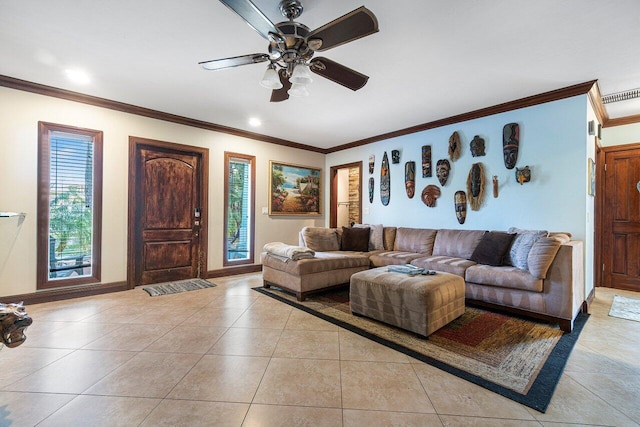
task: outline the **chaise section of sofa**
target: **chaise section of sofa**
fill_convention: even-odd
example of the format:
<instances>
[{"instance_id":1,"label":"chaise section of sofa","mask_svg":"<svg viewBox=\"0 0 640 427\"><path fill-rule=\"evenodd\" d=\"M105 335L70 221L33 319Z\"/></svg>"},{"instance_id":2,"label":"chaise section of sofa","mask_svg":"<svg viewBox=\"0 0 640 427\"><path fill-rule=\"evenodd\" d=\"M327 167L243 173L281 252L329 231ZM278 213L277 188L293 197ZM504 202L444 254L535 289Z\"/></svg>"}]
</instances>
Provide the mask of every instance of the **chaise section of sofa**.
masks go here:
<instances>
[{"instance_id":1,"label":"chaise section of sofa","mask_svg":"<svg viewBox=\"0 0 640 427\"><path fill-rule=\"evenodd\" d=\"M263 267L263 279L265 287L274 285L294 293L298 300L302 301L306 298L307 294L349 283L350 277L357 272L369 269L369 260L367 256L354 253L349 254L329 252L317 252L315 258L296 261L286 261L270 254L264 254L262 259Z\"/></svg>"},{"instance_id":2,"label":"chaise section of sofa","mask_svg":"<svg viewBox=\"0 0 640 427\"><path fill-rule=\"evenodd\" d=\"M266 253L262 253L263 275L263 280L265 288L273 285L294 293L299 301L303 301L309 293L316 292L338 286L342 286L349 283L351 275L370 268L369 256L367 251L341 251L341 233L336 228L306 227L300 233L300 246L307 247L315 251L315 258L295 261Z\"/></svg>"}]
</instances>

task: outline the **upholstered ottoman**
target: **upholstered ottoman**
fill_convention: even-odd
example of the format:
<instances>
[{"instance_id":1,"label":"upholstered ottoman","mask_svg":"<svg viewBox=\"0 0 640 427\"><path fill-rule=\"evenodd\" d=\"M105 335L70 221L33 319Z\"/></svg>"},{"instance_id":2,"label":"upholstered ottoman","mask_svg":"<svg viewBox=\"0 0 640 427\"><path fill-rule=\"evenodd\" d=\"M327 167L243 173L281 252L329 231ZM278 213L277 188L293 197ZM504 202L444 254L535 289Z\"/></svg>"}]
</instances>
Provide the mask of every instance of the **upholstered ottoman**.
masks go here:
<instances>
[{"instance_id":1,"label":"upholstered ottoman","mask_svg":"<svg viewBox=\"0 0 640 427\"><path fill-rule=\"evenodd\" d=\"M369 317L416 333L425 336L429 335L458 317L465 312L465 283L462 277L444 272L438 272L434 275L423 275L411 276L403 273L389 272L387 267L380 267L352 274L350 281L350 307L353 314Z\"/></svg>"}]
</instances>

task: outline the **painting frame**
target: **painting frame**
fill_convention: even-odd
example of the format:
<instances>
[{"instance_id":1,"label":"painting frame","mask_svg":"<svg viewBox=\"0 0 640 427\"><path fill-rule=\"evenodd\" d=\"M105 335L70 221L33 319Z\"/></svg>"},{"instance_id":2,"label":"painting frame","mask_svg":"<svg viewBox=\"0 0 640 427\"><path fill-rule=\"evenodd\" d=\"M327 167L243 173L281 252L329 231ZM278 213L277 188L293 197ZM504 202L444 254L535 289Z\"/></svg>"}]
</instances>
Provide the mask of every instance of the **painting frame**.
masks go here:
<instances>
[{"instance_id":1,"label":"painting frame","mask_svg":"<svg viewBox=\"0 0 640 427\"><path fill-rule=\"evenodd\" d=\"M593 159L589 157L588 160L588 195L593 196L595 196L596 188L596 172L595 163Z\"/></svg>"},{"instance_id":2,"label":"painting frame","mask_svg":"<svg viewBox=\"0 0 640 427\"><path fill-rule=\"evenodd\" d=\"M323 192L322 169L315 167L270 160L269 165L269 203L268 212L270 216L322 216L322 200Z\"/></svg>"}]
</instances>

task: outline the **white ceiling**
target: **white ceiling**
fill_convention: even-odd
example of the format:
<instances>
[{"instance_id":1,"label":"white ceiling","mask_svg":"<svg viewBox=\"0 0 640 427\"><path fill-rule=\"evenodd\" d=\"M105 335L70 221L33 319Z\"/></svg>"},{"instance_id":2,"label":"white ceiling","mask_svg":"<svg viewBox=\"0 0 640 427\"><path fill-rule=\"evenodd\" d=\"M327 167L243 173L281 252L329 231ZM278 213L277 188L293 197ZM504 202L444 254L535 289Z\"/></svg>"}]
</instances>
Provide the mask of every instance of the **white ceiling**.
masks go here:
<instances>
[{"instance_id":1,"label":"white ceiling","mask_svg":"<svg viewBox=\"0 0 640 427\"><path fill-rule=\"evenodd\" d=\"M320 54L371 77L364 88L355 92L315 75L308 98L292 98L281 103L269 103L270 91L257 85L266 67L264 63L217 71L203 71L198 61L265 52L268 43L218 0L0 0L0 74L313 146L328 148L533 95L596 79L603 95L640 87L640 0L393 0L302 0L305 12L296 20L314 29L364 4L378 17L380 32ZM605 105L610 118L640 114L640 104L637 100ZM254 0L255 4L274 22L285 20L278 12L278 0ZM63 72L68 68L82 68L91 76L91 83L82 86L69 81ZM262 126L254 129L247 123L250 117L260 118Z\"/></svg>"}]
</instances>

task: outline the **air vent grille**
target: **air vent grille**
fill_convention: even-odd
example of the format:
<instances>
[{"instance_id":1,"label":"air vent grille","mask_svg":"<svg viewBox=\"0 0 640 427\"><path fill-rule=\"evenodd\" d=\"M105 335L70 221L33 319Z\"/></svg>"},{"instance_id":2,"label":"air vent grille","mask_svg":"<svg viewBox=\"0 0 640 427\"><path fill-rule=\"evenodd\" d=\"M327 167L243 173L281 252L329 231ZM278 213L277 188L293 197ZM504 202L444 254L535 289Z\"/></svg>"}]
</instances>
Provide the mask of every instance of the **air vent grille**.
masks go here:
<instances>
[{"instance_id":1,"label":"air vent grille","mask_svg":"<svg viewBox=\"0 0 640 427\"><path fill-rule=\"evenodd\" d=\"M640 98L640 88L634 89L607 95L603 96L602 99L603 104L607 104L610 103L623 101L631 99Z\"/></svg>"}]
</instances>

